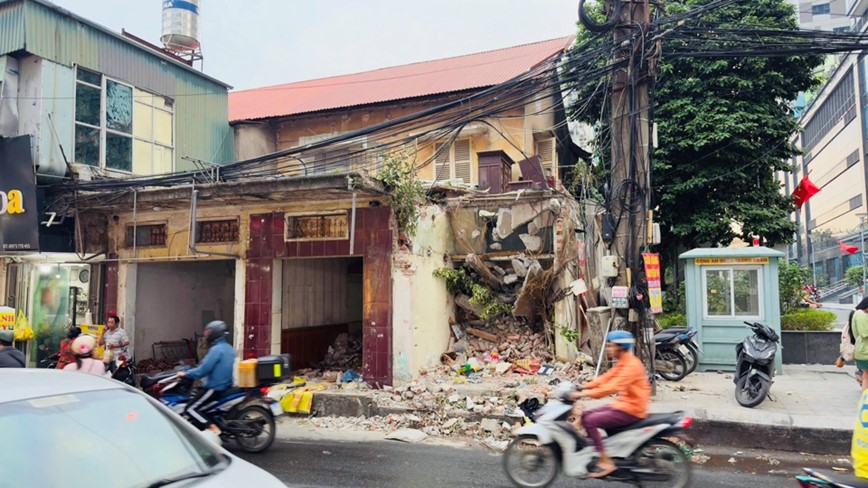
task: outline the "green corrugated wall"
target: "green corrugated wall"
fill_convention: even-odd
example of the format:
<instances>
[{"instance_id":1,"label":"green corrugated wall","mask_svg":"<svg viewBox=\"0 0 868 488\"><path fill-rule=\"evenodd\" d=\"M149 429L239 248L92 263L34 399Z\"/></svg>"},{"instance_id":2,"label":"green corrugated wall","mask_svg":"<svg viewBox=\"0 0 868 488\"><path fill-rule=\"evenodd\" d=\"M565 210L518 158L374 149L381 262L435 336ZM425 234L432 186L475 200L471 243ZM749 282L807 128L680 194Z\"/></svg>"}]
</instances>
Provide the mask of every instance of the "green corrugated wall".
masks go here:
<instances>
[{"instance_id":1,"label":"green corrugated wall","mask_svg":"<svg viewBox=\"0 0 868 488\"><path fill-rule=\"evenodd\" d=\"M167 60L129 41L103 31L93 25L52 9L41 3L29 0L0 3L0 55L22 50L66 66L80 65L175 100L175 170L192 169L194 165L180 158L184 156L220 163L230 162L233 158L233 134L228 123L228 94L227 87L205 76Z\"/></svg>"}]
</instances>

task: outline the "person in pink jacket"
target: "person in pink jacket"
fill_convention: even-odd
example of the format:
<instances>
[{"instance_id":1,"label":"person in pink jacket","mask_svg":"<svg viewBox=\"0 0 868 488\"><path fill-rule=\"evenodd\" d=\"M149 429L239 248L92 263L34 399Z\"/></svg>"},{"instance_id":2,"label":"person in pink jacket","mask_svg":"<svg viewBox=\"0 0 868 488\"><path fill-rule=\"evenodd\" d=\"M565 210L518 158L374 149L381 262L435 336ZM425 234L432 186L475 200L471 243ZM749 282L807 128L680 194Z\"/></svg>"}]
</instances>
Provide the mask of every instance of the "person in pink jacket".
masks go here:
<instances>
[{"instance_id":1,"label":"person in pink jacket","mask_svg":"<svg viewBox=\"0 0 868 488\"><path fill-rule=\"evenodd\" d=\"M96 338L90 335L81 335L72 342L70 349L76 361L67 365L62 369L66 371L74 371L103 376L107 375L105 365L101 360L94 359L92 355L97 343Z\"/></svg>"}]
</instances>

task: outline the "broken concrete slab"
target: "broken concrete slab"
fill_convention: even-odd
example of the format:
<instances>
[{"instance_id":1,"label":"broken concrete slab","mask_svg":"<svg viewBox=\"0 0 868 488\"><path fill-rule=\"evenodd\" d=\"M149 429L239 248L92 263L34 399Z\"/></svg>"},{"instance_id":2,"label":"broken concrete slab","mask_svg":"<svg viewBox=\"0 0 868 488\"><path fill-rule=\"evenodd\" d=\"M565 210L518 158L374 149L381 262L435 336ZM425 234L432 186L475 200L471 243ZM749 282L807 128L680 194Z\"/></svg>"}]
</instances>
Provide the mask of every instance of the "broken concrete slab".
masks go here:
<instances>
[{"instance_id":1,"label":"broken concrete slab","mask_svg":"<svg viewBox=\"0 0 868 488\"><path fill-rule=\"evenodd\" d=\"M426 439L428 435L417 429L399 429L384 438L388 440L395 440L410 443L417 443Z\"/></svg>"},{"instance_id":2,"label":"broken concrete slab","mask_svg":"<svg viewBox=\"0 0 868 488\"><path fill-rule=\"evenodd\" d=\"M516 258L511 260L514 273L520 278L526 277L527 273L527 266L524 260Z\"/></svg>"},{"instance_id":3,"label":"broken concrete slab","mask_svg":"<svg viewBox=\"0 0 868 488\"><path fill-rule=\"evenodd\" d=\"M470 297L464 294L456 296L455 301L456 305L463 309L467 310L473 314L478 317L484 315L484 308L480 305L475 304L470 302Z\"/></svg>"},{"instance_id":4,"label":"broken concrete slab","mask_svg":"<svg viewBox=\"0 0 868 488\"><path fill-rule=\"evenodd\" d=\"M519 237L522 241L526 249L533 252L539 251L542 247L542 238L528 234L520 234Z\"/></svg>"},{"instance_id":5,"label":"broken concrete slab","mask_svg":"<svg viewBox=\"0 0 868 488\"><path fill-rule=\"evenodd\" d=\"M517 274L511 273L504 276L503 279L504 284L509 285L510 285L518 281L518 277Z\"/></svg>"},{"instance_id":6,"label":"broken concrete slab","mask_svg":"<svg viewBox=\"0 0 868 488\"><path fill-rule=\"evenodd\" d=\"M488 418L483 418L480 423L482 428L485 432L498 432L501 428L499 420Z\"/></svg>"},{"instance_id":7,"label":"broken concrete slab","mask_svg":"<svg viewBox=\"0 0 868 488\"><path fill-rule=\"evenodd\" d=\"M500 239L503 239L512 234L514 229L512 213L510 209L502 208L498 210L496 226L494 230L495 235Z\"/></svg>"}]
</instances>

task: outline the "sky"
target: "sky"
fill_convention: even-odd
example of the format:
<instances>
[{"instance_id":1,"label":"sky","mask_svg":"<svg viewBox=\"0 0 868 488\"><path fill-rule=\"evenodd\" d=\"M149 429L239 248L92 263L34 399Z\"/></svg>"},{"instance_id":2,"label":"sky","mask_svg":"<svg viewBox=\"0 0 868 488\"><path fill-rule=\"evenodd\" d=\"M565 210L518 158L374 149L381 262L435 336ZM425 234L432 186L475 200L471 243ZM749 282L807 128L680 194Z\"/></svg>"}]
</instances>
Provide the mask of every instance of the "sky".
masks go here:
<instances>
[{"instance_id":1,"label":"sky","mask_svg":"<svg viewBox=\"0 0 868 488\"><path fill-rule=\"evenodd\" d=\"M502 48L575 34L577 15L577 0L200 0L200 32L205 72L239 90L363 71ZM124 30L159 45L162 0L52 0L55 4L117 32Z\"/></svg>"}]
</instances>

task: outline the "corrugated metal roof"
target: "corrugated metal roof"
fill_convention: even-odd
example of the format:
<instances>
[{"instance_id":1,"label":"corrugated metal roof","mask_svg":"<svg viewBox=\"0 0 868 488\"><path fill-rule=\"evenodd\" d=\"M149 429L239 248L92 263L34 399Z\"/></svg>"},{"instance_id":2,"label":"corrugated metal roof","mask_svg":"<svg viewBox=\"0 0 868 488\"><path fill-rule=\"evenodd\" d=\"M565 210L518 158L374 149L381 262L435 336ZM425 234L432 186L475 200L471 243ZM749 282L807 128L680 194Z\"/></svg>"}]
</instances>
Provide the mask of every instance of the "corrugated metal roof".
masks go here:
<instances>
[{"instance_id":1,"label":"corrugated metal roof","mask_svg":"<svg viewBox=\"0 0 868 488\"><path fill-rule=\"evenodd\" d=\"M198 77L203 78L227 88L231 86L164 54L144 46L86 18L77 15L46 0L0 0L0 13L7 9L26 8L26 20L19 11L15 12L16 16L7 16L0 26L0 49L7 44L20 49L17 40L22 35L26 35L26 48L29 52L60 63L70 65L76 63L85 64L82 60L95 62L98 56L96 39L100 33L110 36L134 49L158 58L163 62L171 64ZM82 24L94 30L81 29ZM22 32L9 30L12 26ZM0 54L11 52L11 50L2 50Z\"/></svg>"},{"instance_id":2,"label":"corrugated metal roof","mask_svg":"<svg viewBox=\"0 0 868 488\"><path fill-rule=\"evenodd\" d=\"M247 120L283 116L440 94L491 86L504 82L538 65L544 61L564 51L573 41L573 36L561 38L492 51L380 69L366 72L272 86L230 93L229 102L230 121Z\"/></svg>"}]
</instances>

